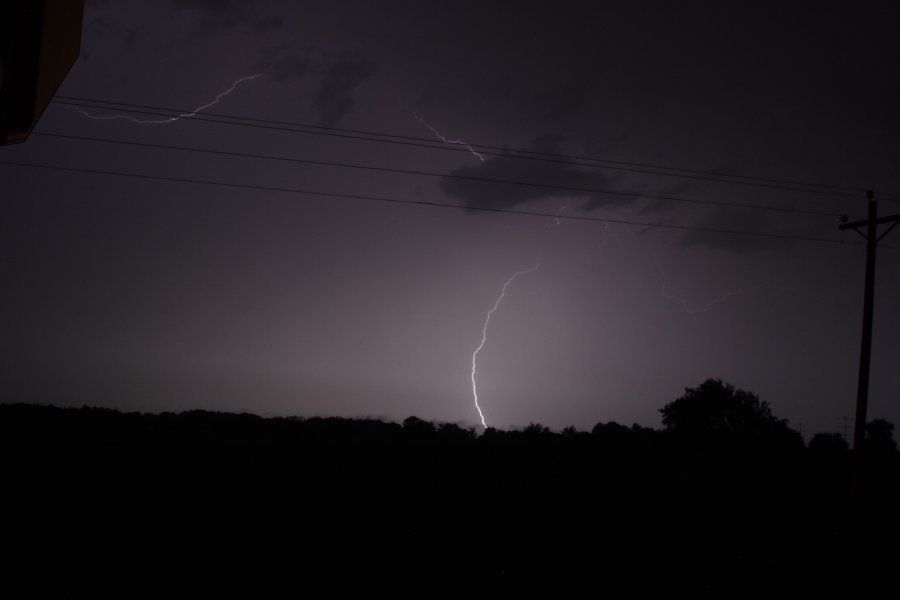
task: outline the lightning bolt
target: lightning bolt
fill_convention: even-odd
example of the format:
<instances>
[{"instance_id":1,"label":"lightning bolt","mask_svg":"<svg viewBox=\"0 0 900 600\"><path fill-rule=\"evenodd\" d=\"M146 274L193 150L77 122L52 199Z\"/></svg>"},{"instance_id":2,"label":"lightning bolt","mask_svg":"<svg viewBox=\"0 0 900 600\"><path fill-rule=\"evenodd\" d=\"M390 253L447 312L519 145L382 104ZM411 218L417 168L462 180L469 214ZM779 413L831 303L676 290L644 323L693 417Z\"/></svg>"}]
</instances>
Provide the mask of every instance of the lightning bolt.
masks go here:
<instances>
[{"instance_id":1,"label":"lightning bolt","mask_svg":"<svg viewBox=\"0 0 900 600\"><path fill-rule=\"evenodd\" d=\"M480 161L485 162L485 159L483 155L473 149L471 145L461 140L455 139L456 140L449 139L443 135L415 112L410 110L414 119L431 131L435 137L445 143L465 146L471 154L477 157Z\"/></svg>"},{"instance_id":2,"label":"lightning bolt","mask_svg":"<svg viewBox=\"0 0 900 600\"><path fill-rule=\"evenodd\" d=\"M234 81L230 87L217 95L213 101L195 108L193 111L177 115L163 119L139 119L125 114L105 115L100 116L90 114L78 107L74 107L79 113L88 118L95 120L127 120L139 124L169 124L185 118L189 118L196 115L200 112L218 104L221 99L229 95L240 85L245 82L257 79L263 75L265 71L260 73L243 77Z\"/></svg>"},{"instance_id":3,"label":"lightning bolt","mask_svg":"<svg viewBox=\"0 0 900 600\"><path fill-rule=\"evenodd\" d=\"M480 418L483 427L487 428L486 421L478 400L476 377L477 369L477 356L485 345L487 336L487 331L492 315L496 312L505 296L507 289L519 276L534 272L540 267L540 257L539 255L533 267L519 271L510 276L503 285L500 293L491 309L487 313L482 332L482 337L481 341L473 353L472 358L472 362L471 379L475 406Z\"/></svg>"},{"instance_id":4,"label":"lightning bolt","mask_svg":"<svg viewBox=\"0 0 900 600\"><path fill-rule=\"evenodd\" d=\"M548 227L559 227L561 224L560 216L567 208L569 204L565 203L558 209L554 216L555 222L556 223L548 225Z\"/></svg>"},{"instance_id":5,"label":"lightning bolt","mask_svg":"<svg viewBox=\"0 0 900 600\"><path fill-rule=\"evenodd\" d=\"M667 277L657 258L657 264L662 278L661 289L660 293L663 297L676 302L680 304L686 313L691 314L704 313L708 312L715 306L725 302L731 298L753 292L769 284L769 282L765 282L747 289L741 288L730 291L712 300L705 304L697 306L691 306L686 300L681 297L667 291Z\"/></svg>"}]
</instances>

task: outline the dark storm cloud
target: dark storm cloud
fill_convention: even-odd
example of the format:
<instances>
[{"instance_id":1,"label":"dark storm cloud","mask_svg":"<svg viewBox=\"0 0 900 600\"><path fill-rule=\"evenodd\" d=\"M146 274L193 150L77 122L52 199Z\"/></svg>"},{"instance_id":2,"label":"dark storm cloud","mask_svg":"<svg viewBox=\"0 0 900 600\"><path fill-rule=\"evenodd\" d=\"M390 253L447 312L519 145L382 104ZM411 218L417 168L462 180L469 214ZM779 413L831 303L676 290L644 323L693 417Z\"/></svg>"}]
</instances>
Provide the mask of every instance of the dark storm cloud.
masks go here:
<instances>
[{"instance_id":1,"label":"dark storm cloud","mask_svg":"<svg viewBox=\"0 0 900 600\"><path fill-rule=\"evenodd\" d=\"M340 119L353 110L355 103L353 95L354 88L371 75L374 69L373 63L360 57L345 55L333 63L325 67L323 71L320 87L316 97L316 106L320 114L319 123L324 126L334 126Z\"/></svg>"},{"instance_id":2,"label":"dark storm cloud","mask_svg":"<svg viewBox=\"0 0 900 600\"><path fill-rule=\"evenodd\" d=\"M417 110L425 109L434 101L437 95L434 91L430 91L421 95L414 105Z\"/></svg>"},{"instance_id":3,"label":"dark storm cloud","mask_svg":"<svg viewBox=\"0 0 900 600\"><path fill-rule=\"evenodd\" d=\"M771 237L721 233L713 231L686 231L679 242L682 247L703 246L710 248L739 253L755 251L783 249L795 245L793 240ZM692 225L706 229L740 232L776 233L769 213L754 210L721 208L712 210Z\"/></svg>"},{"instance_id":4,"label":"dark storm cloud","mask_svg":"<svg viewBox=\"0 0 900 600\"><path fill-rule=\"evenodd\" d=\"M549 126L568 120L576 119L583 116L591 94L596 87L595 82L588 74L569 77L562 79L553 75L541 74L534 74L534 78L524 81L515 79L513 75L505 72L498 72L493 83L494 92L507 103L514 103L528 111L531 117Z\"/></svg>"},{"instance_id":5,"label":"dark storm cloud","mask_svg":"<svg viewBox=\"0 0 900 600\"><path fill-rule=\"evenodd\" d=\"M563 83L546 88L537 94L536 101L539 116L543 121L554 122L580 116L584 111L588 97L593 88L593 81L585 76L584 78L575 78Z\"/></svg>"},{"instance_id":6,"label":"dark storm cloud","mask_svg":"<svg viewBox=\"0 0 900 600\"><path fill-rule=\"evenodd\" d=\"M93 18L83 26L83 38L81 56L84 60L90 60L93 54L93 47L97 44L106 44L119 38L129 48L133 47L138 36L137 30L132 27L124 28L102 15Z\"/></svg>"},{"instance_id":7,"label":"dark storm cloud","mask_svg":"<svg viewBox=\"0 0 900 600\"><path fill-rule=\"evenodd\" d=\"M267 30L279 29L283 27L284 23L283 17L272 15L267 15L256 20L254 24L256 28L264 31Z\"/></svg>"},{"instance_id":8,"label":"dark storm cloud","mask_svg":"<svg viewBox=\"0 0 900 600\"><path fill-rule=\"evenodd\" d=\"M174 7L178 10L192 10L198 12L203 16L198 26L198 31L206 33L212 32L223 26L233 27L239 24L263 31L281 28L283 24L283 18L275 15L257 14L249 8L247 0L172 0Z\"/></svg>"},{"instance_id":9,"label":"dark storm cloud","mask_svg":"<svg viewBox=\"0 0 900 600\"><path fill-rule=\"evenodd\" d=\"M83 26L83 34L85 38L89 39L100 36L107 35L116 28L114 25L106 16L101 15L94 18Z\"/></svg>"},{"instance_id":10,"label":"dark storm cloud","mask_svg":"<svg viewBox=\"0 0 900 600\"><path fill-rule=\"evenodd\" d=\"M492 157L479 164L458 168L441 179L441 189L451 196L462 201L465 206L471 208L509 209L525 203L557 197L576 197L589 200L590 208L615 206L630 202L635 198L603 194L591 191L560 190L542 186L560 186L587 190L610 189L614 180L598 169L587 170L566 159L558 158L548 161L520 159L510 155ZM533 151L545 153L556 153L561 138L554 136L545 136L532 141ZM539 185L536 187L461 179L469 177L488 180L525 182Z\"/></svg>"},{"instance_id":11,"label":"dark storm cloud","mask_svg":"<svg viewBox=\"0 0 900 600\"><path fill-rule=\"evenodd\" d=\"M679 203L665 198L674 198L689 197L691 192L695 187L690 183L685 182L663 187L651 193L643 192L654 197L647 197L644 205L639 208L639 214L657 213L665 211L670 211L676 208ZM635 193L642 193L635 188Z\"/></svg>"},{"instance_id":12,"label":"dark storm cloud","mask_svg":"<svg viewBox=\"0 0 900 600\"><path fill-rule=\"evenodd\" d=\"M202 11L213 17L220 18L232 18L242 13L247 0L172 0L175 7L181 9L193 9Z\"/></svg>"},{"instance_id":13,"label":"dark storm cloud","mask_svg":"<svg viewBox=\"0 0 900 600\"><path fill-rule=\"evenodd\" d=\"M287 45L269 47L263 50L258 65L258 70L267 70L276 81L282 82L306 77L316 70L316 60L311 51Z\"/></svg>"}]
</instances>

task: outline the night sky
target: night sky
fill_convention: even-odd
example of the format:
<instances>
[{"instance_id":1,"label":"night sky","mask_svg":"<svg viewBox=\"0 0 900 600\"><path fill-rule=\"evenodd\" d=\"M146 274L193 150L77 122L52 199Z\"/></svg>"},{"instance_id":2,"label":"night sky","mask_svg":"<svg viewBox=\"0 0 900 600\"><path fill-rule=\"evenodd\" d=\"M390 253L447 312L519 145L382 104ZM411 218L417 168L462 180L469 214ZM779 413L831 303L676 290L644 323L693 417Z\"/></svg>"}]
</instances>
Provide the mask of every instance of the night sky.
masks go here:
<instances>
[{"instance_id":1,"label":"night sky","mask_svg":"<svg viewBox=\"0 0 900 600\"><path fill-rule=\"evenodd\" d=\"M841 214L864 219L867 189L875 190L881 215L900 213L900 83L896 9L819 3L569 2L289 2L186 0L139 2L88 2L80 57L27 143L0 148L0 161L82 170L56 170L0 164L1 397L6 401L105 406L130 411L228 410L267 415L417 417L475 425L470 368L487 314L512 274L540 266L514 279L492 317L478 361L478 394L488 425L506 428L529 424L588 429L601 420L660 427L659 408L711 376L752 391L804 433L852 430L858 365L865 252L861 236L837 230ZM900 422L900 230L885 238L878 257L869 417ZM81 113L158 120L158 116L97 108L100 100L192 111L253 74L204 112L283 122L235 126L187 117L164 125L90 119ZM268 156L259 158L140 146L134 142ZM237 184L226 186L102 174L97 171ZM817 183L823 187L726 177L712 173ZM379 167L393 172L314 163L310 161Z\"/></svg>"}]
</instances>

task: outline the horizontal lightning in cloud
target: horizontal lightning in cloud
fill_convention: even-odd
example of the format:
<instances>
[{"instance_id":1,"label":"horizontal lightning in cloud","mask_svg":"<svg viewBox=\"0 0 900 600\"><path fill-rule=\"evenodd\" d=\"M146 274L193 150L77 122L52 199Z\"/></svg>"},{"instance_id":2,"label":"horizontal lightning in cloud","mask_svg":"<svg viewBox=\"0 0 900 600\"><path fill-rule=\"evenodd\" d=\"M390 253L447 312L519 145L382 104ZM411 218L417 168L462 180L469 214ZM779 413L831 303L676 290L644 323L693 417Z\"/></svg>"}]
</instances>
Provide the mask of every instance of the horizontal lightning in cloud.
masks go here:
<instances>
[{"instance_id":1,"label":"horizontal lightning in cloud","mask_svg":"<svg viewBox=\"0 0 900 600\"><path fill-rule=\"evenodd\" d=\"M710 311L714 307L727 301L732 298L754 292L766 286L770 282L765 282L747 289L741 288L730 291L702 305L691 305L683 298L672 293L667 290L667 276L658 259L657 264L661 277L661 289L660 293L662 297L676 302L681 305L685 312L689 314L705 313Z\"/></svg>"},{"instance_id":2,"label":"horizontal lightning in cloud","mask_svg":"<svg viewBox=\"0 0 900 600\"><path fill-rule=\"evenodd\" d=\"M538 256L533 267L519 271L510 276L503 285L500 293L491 309L487 312L482 331L482 339L472 355L472 362L471 379L475 406L480 418L483 427L487 428L486 421L478 400L476 377L477 369L477 356L484 347L486 343L488 326L490 322L492 315L496 312L505 296L507 289L519 276L534 272L540 267L540 256Z\"/></svg>"},{"instance_id":3,"label":"horizontal lightning in cloud","mask_svg":"<svg viewBox=\"0 0 900 600\"><path fill-rule=\"evenodd\" d=\"M74 107L79 113L88 118L95 120L125 120L139 124L169 124L185 118L193 117L202 111L214 106L219 103L221 99L229 95L240 85L245 82L257 79L265 73L263 72L257 74L246 76L238 79L227 89L216 96L214 100L206 104L200 106L189 112L162 119L139 119L126 114L104 115L94 115L90 114L78 107Z\"/></svg>"}]
</instances>

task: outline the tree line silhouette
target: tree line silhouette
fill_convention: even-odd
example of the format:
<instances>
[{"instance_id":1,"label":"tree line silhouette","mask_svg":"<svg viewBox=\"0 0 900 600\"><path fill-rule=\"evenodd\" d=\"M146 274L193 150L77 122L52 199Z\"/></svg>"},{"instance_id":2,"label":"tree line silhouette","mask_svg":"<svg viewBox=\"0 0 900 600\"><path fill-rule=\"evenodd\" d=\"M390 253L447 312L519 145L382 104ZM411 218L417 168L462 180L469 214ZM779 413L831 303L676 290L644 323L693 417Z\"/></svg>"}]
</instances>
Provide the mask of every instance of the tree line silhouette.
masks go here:
<instances>
[{"instance_id":1,"label":"tree line silhouette","mask_svg":"<svg viewBox=\"0 0 900 600\"><path fill-rule=\"evenodd\" d=\"M842 435L818 433L808 443L754 394L712 378L661 407L663 429L600 422L588 432L569 427L557 433L535 422L519 430L475 429L409 417L401 423L351 418L263 418L255 415L200 411L153 414L127 413L101 408L71 408L18 404L0 404L0 463L6 484L3 499L7 545L15 550L14 571L48 564L72 577L101 576L109 570L137 575L152 565L185 575L202 565L228 565L236 573L253 565L318 575L353 572L353 581L397 583L399 574L426 578L443 588L478 583L487 589L530 590L549 584L555 592L602 577L609 583L637 578L649 586L648 571L669 589L731 589L738 580L746 587L821 580L822 569L833 568L831 585L849 581L856 569L871 570L893 555L875 551L877 541L899 533L900 463L891 423L876 419L867 427L865 508L862 523L854 522L854 460ZM850 552L862 535L872 552Z\"/></svg>"}]
</instances>

